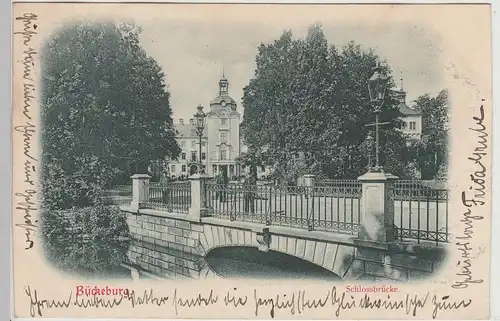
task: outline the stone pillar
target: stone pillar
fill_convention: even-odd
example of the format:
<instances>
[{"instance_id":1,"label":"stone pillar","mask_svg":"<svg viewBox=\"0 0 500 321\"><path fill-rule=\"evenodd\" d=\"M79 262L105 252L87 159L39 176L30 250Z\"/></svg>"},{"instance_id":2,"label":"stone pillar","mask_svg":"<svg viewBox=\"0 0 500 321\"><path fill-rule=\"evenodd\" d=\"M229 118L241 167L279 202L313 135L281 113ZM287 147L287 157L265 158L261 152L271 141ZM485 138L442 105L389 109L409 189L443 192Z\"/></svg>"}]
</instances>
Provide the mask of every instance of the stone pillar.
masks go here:
<instances>
[{"instance_id":1,"label":"stone pillar","mask_svg":"<svg viewBox=\"0 0 500 321\"><path fill-rule=\"evenodd\" d=\"M135 174L131 176L132 180L132 190L133 194L132 201L130 205L132 209L138 210L143 207L141 205L149 201L149 181L151 177L146 174Z\"/></svg>"},{"instance_id":2,"label":"stone pillar","mask_svg":"<svg viewBox=\"0 0 500 321\"><path fill-rule=\"evenodd\" d=\"M313 187L315 182L315 178L316 176L312 174L307 174L303 175L303 182L304 186L311 187Z\"/></svg>"},{"instance_id":3,"label":"stone pillar","mask_svg":"<svg viewBox=\"0 0 500 321\"><path fill-rule=\"evenodd\" d=\"M206 202L205 198L206 196L204 192L204 185L209 178L209 176L205 174L196 173L189 177L191 184L191 205L189 211L189 215L195 218L199 218L203 217L206 210L205 205L206 207Z\"/></svg>"},{"instance_id":4,"label":"stone pillar","mask_svg":"<svg viewBox=\"0 0 500 321\"><path fill-rule=\"evenodd\" d=\"M362 184L361 209L361 226L358 235L359 240L374 245L380 245L383 247L394 240L394 203L389 194L392 187L393 183L398 177L391 174L380 172L369 172L357 178Z\"/></svg>"}]
</instances>

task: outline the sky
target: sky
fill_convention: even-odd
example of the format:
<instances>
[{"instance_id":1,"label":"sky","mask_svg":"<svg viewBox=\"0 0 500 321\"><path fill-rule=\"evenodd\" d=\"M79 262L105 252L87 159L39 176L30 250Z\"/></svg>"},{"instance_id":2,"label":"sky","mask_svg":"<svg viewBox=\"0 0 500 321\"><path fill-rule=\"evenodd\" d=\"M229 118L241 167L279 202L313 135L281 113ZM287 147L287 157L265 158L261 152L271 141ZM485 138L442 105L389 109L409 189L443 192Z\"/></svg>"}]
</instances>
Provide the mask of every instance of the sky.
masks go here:
<instances>
[{"instance_id":1,"label":"sky","mask_svg":"<svg viewBox=\"0 0 500 321\"><path fill-rule=\"evenodd\" d=\"M419 96L426 93L434 95L444 88L443 73L444 68L440 61L440 42L439 35L419 26L404 22L395 22L391 24L364 24L358 21L349 23L310 19L292 20L283 19L262 21L262 19L249 19L239 22L234 19L225 19L222 11L219 19L155 19L139 23L143 30L140 40L145 51L157 60L165 73L169 91L171 95L170 102L175 119L192 117L200 103L208 111L209 103L218 93L218 81L222 74L223 65L226 78L229 80L229 95L237 101L239 111L244 112L241 103L243 89L254 75L257 49L261 43L270 43L279 38L284 30L290 29L296 39L306 36L308 26L314 23L321 23L326 37L330 45L341 47L352 40L366 49L373 48L382 59L386 59L393 71L393 76L398 84L402 74L408 105Z\"/></svg>"}]
</instances>

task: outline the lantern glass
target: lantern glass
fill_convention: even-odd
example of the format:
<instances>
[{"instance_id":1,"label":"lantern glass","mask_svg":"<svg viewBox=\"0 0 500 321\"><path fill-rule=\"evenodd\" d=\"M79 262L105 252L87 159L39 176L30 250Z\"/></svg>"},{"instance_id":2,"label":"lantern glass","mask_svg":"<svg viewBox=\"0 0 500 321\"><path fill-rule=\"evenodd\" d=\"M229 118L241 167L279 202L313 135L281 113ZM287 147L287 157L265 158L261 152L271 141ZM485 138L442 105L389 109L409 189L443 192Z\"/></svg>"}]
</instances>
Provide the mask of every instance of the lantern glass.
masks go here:
<instances>
[{"instance_id":1,"label":"lantern glass","mask_svg":"<svg viewBox=\"0 0 500 321\"><path fill-rule=\"evenodd\" d=\"M200 134L202 132L205 126L205 121L206 115L203 111L203 107L202 106L198 106L197 108L198 110L195 114L194 116L196 124L195 122L195 125L197 130Z\"/></svg>"},{"instance_id":2,"label":"lantern glass","mask_svg":"<svg viewBox=\"0 0 500 321\"><path fill-rule=\"evenodd\" d=\"M374 68L374 73L368 81L368 86L370 98L371 102L380 102L384 100L387 85L388 81L388 77L381 73L380 65Z\"/></svg>"},{"instance_id":3,"label":"lantern glass","mask_svg":"<svg viewBox=\"0 0 500 321\"><path fill-rule=\"evenodd\" d=\"M200 128L198 129L204 128L204 124L202 116L201 118L200 115L196 115L198 116L197 121L197 128Z\"/></svg>"}]
</instances>

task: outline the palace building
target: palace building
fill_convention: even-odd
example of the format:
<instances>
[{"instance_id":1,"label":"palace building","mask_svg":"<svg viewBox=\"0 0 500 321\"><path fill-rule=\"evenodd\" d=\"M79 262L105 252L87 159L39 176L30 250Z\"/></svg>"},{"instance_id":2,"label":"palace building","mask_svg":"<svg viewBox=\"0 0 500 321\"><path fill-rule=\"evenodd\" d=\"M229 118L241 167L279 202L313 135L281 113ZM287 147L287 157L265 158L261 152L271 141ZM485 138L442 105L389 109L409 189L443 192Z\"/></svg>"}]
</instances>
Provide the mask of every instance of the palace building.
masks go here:
<instances>
[{"instance_id":1,"label":"palace building","mask_svg":"<svg viewBox=\"0 0 500 321\"><path fill-rule=\"evenodd\" d=\"M219 82L219 91L217 96L211 100L209 110L205 110L207 116L206 123L202 137L202 154L199 156L199 137L197 136L194 119L190 119L187 123L183 119L179 119L174 125L178 133L177 139L182 150L181 155L178 159L169 161L168 166L169 177L189 176L196 172L201 165L205 168L205 173L210 176L214 176L221 171L226 171L229 178L241 176L243 169L238 165L236 160L240 153L247 150L240 135L241 114L237 110L237 105L234 99L228 95L229 83L223 74ZM258 174L260 177L264 173L262 168L259 168Z\"/></svg>"}]
</instances>

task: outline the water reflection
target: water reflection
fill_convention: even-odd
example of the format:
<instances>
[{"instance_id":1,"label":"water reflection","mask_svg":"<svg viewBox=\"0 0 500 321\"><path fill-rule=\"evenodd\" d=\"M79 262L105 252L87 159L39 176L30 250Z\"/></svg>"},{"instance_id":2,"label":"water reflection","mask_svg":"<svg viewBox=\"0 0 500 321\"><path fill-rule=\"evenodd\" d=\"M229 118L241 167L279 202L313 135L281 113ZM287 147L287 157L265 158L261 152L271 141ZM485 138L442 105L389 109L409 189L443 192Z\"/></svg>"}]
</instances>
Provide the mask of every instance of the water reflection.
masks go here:
<instances>
[{"instance_id":1,"label":"water reflection","mask_svg":"<svg viewBox=\"0 0 500 321\"><path fill-rule=\"evenodd\" d=\"M82 278L101 279L131 279L130 270L123 267L122 262L126 259L126 255L129 248L129 240L124 240L120 241L114 240L90 240L79 239L75 240L65 240L65 242L59 240L45 241L44 247L47 260L64 272L76 277Z\"/></svg>"},{"instance_id":2,"label":"water reflection","mask_svg":"<svg viewBox=\"0 0 500 321\"><path fill-rule=\"evenodd\" d=\"M41 211L40 235L39 239L44 250L47 262L73 277L89 279L131 278L130 270L125 269L121 264L126 259L129 248L129 230L124 214L116 207L97 203L92 206L81 208L76 207L62 210L46 209Z\"/></svg>"}]
</instances>

